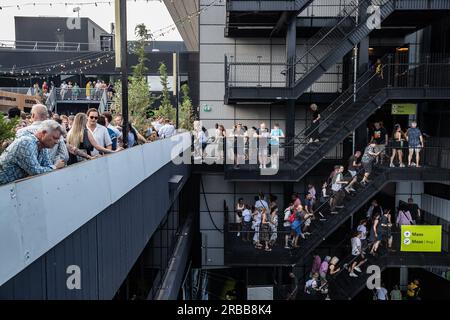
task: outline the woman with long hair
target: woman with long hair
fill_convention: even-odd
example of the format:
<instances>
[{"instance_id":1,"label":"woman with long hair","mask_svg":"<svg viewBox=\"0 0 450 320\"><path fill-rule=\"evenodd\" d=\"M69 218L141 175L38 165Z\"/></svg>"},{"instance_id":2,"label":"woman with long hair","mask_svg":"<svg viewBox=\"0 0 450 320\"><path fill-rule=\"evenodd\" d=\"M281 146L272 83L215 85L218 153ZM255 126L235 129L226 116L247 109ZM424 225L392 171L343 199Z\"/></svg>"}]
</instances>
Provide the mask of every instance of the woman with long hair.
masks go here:
<instances>
[{"instance_id":1,"label":"woman with long hair","mask_svg":"<svg viewBox=\"0 0 450 320\"><path fill-rule=\"evenodd\" d=\"M67 143L71 146L79 149L85 152L90 156L94 148L100 152L107 154L116 152L122 149L114 151L107 149L103 147L98 144L90 131L86 128L87 120L87 115L83 113L78 113L75 117L72 127L67 136ZM76 159L72 159L72 164L86 159L77 156Z\"/></svg>"},{"instance_id":2,"label":"woman with long hair","mask_svg":"<svg viewBox=\"0 0 450 320\"><path fill-rule=\"evenodd\" d=\"M398 156L399 166L402 167L406 167L403 163L403 153L402 149L406 138L405 134L402 130L400 125L396 124L394 127L392 146L392 155L390 161L390 167L395 167L394 162L396 155Z\"/></svg>"},{"instance_id":3,"label":"woman with long hair","mask_svg":"<svg viewBox=\"0 0 450 320\"><path fill-rule=\"evenodd\" d=\"M217 134L216 138L217 142L217 154L218 160L223 160L224 156L224 144L226 136L226 130L223 125L219 125L217 131L216 135Z\"/></svg>"}]
</instances>

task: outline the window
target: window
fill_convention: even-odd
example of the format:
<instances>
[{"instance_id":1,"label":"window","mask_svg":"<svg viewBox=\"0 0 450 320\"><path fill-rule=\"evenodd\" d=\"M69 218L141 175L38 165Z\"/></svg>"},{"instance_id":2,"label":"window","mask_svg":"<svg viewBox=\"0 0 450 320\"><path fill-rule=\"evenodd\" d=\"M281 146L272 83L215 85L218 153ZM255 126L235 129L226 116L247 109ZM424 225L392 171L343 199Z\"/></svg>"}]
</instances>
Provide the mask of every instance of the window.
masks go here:
<instances>
[{"instance_id":1,"label":"window","mask_svg":"<svg viewBox=\"0 0 450 320\"><path fill-rule=\"evenodd\" d=\"M92 29L93 33L93 39L95 39L95 28Z\"/></svg>"}]
</instances>

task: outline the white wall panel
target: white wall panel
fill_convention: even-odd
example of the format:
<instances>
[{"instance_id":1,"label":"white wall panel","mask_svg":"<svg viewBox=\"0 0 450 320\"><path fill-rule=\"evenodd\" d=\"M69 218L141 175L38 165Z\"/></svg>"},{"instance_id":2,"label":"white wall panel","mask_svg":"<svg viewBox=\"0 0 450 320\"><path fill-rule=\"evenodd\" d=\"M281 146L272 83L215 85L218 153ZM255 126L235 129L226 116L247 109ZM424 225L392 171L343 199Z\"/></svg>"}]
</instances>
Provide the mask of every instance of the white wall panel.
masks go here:
<instances>
[{"instance_id":1,"label":"white wall panel","mask_svg":"<svg viewBox=\"0 0 450 320\"><path fill-rule=\"evenodd\" d=\"M225 55L230 56L235 56L235 44L202 44L200 52L200 59L201 63L221 63L223 67L225 59Z\"/></svg>"},{"instance_id":2,"label":"white wall panel","mask_svg":"<svg viewBox=\"0 0 450 320\"><path fill-rule=\"evenodd\" d=\"M87 161L61 170L11 183L0 187L0 223L0 243L5 244L12 243L7 247L0 245L0 285L19 272L91 219L172 160L181 151L190 148L191 139L189 133L184 133L170 139L166 139L143 145L112 155L91 161ZM27 251L30 259L23 259ZM9 195L13 189L13 198Z\"/></svg>"},{"instance_id":3,"label":"white wall panel","mask_svg":"<svg viewBox=\"0 0 450 320\"><path fill-rule=\"evenodd\" d=\"M202 82L207 81L214 81L219 82L223 85L225 77L224 63L222 62L220 63L216 63L212 64L212 63L205 64L201 63L200 66L200 78Z\"/></svg>"},{"instance_id":4,"label":"white wall panel","mask_svg":"<svg viewBox=\"0 0 450 320\"><path fill-rule=\"evenodd\" d=\"M200 84L200 101L209 100L223 101L224 97L225 90L223 82L219 83L209 82L205 82L201 81Z\"/></svg>"}]
</instances>

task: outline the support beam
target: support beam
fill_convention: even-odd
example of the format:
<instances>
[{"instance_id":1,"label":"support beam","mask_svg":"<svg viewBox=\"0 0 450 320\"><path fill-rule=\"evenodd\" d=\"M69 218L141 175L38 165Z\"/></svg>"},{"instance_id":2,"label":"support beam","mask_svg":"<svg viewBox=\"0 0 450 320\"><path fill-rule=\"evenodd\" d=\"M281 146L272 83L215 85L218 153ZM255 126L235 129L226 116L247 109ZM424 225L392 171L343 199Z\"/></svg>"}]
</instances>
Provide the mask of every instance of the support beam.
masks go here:
<instances>
[{"instance_id":1,"label":"support beam","mask_svg":"<svg viewBox=\"0 0 450 320\"><path fill-rule=\"evenodd\" d=\"M363 74L367 71L369 64L369 37L365 37L359 44L358 49L358 54L357 73L357 77ZM354 151L359 150L363 152L368 142L368 138L367 125L364 121L355 131ZM367 8L368 4L366 2L362 2L359 9L359 20L363 21L365 16L367 15Z\"/></svg>"},{"instance_id":2,"label":"support beam","mask_svg":"<svg viewBox=\"0 0 450 320\"><path fill-rule=\"evenodd\" d=\"M290 19L286 36L286 60L288 68L286 74L286 87L292 87L295 82L295 67L294 67L296 56L296 18L295 16ZM285 127L286 131L286 141L292 141L295 135L295 115L296 99L289 99L286 104L286 113L285 115L286 123ZM291 147L285 150L285 155L288 160L292 159L294 155L294 147L291 143Z\"/></svg>"}]
</instances>

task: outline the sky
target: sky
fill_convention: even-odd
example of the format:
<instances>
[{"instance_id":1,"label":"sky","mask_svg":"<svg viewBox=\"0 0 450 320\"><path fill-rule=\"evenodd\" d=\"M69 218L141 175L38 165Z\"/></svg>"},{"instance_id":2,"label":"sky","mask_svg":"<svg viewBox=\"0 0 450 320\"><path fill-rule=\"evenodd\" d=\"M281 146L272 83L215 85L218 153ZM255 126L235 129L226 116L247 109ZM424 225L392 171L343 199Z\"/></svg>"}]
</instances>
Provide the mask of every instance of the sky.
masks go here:
<instances>
[{"instance_id":1,"label":"sky","mask_svg":"<svg viewBox=\"0 0 450 320\"><path fill-rule=\"evenodd\" d=\"M57 4L60 3L92 3L96 0L56 0L52 1L48 0L0 0L0 22L0 40L15 40L15 35L14 16L32 16L75 17L78 15L73 12L74 5ZM128 40L135 40L134 28L137 24L144 23L150 31L159 29L173 24L173 21L163 2L158 0L127 0L127 18ZM100 4L109 0L99 0L97 8L94 4L80 6L80 17L86 17L92 20L109 33L111 29L110 25L114 20L114 0L111 0L111 5L107 4ZM183 41L180 35L176 29L155 40L164 41ZM29 6L25 6L26 3L34 3L43 5ZM11 8L5 7L9 5L19 6L20 10L16 7ZM47 3L53 2L52 7Z\"/></svg>"}]
</instances>

